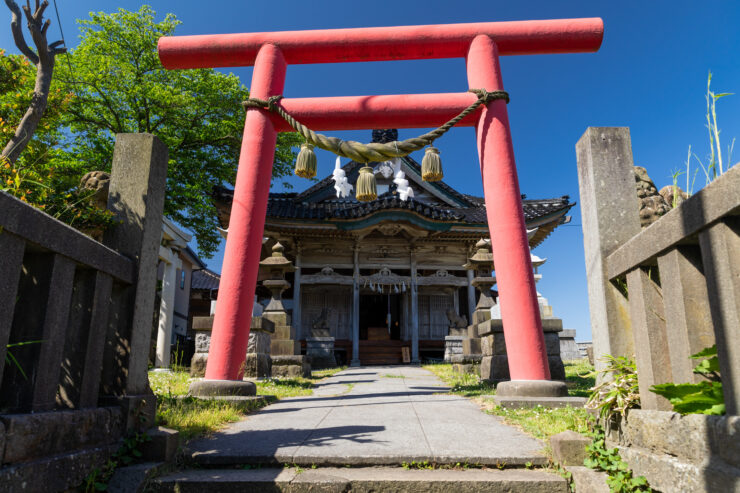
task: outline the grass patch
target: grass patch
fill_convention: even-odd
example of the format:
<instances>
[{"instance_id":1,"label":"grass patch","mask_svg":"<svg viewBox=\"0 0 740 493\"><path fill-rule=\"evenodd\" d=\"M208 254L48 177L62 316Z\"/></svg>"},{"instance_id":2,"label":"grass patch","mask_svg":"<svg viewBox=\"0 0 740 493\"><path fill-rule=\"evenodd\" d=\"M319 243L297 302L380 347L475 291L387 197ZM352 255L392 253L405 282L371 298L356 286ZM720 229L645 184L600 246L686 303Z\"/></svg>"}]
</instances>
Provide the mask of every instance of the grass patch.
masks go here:
<instances>
[{"instance_id":1,"label":"grass patch","mask_svg":"<svg viewBox=\"0 0 740 493\"><path fill-rule=\"evenodd\" d=\"M168 372L149 371L150 386L157 397L157 424L178 430L184 441L216 431L226 424L240 420L245 415L267 404L264 400L238 403L215 400L204 400L187 397L190 384L193 380L186 369L178 368L174 371ZM289 397L306 396L312 394L315 383L337 373L345 367L334 369L315 371L310 378L269 379L256 382L258 395L271 395L278 399Z\"/></svg>"},{"instance_id":2,"label":"grass patch","mask_svg":"<svg viewBox=\"0 0 740 493\"><path fill-rule=\"evenodd\" d=\"M307 396L312 394L314 386L314 382L307 378L298 377L287 379L268 379L255 382L257 386L257 395L273 395L278 399L289 397Z\"/></svg>"},{"instance_id":3,"label":"grass patch","mask_svg":"<svg viewBox=\"0 0 740 493\"><path fill-rule=\"evenodd\" d=\"M592 418L586 409L569 407L561 408L547 408L539 406L527 409L509 409L496 405L490 401L484 404L484 409L486 413L502 417L507 424L515 425L536 438L541 439L547 442L551 436L567 430L571 430L581 433L589 432L589 422Z\"/></svg>"},{"instance_id":4,"label":"grass patch","mask_svg":"<svg viewBox=\"0 0 740 493\"><path fill-rule=\"evenodd\" d=\"M327 369L319 370L312 371L311 380L322 380L326 378L330 377L348 368L345 366L339 366L341 367Z\"/></svg>"},{"instance_id":5,"label":"grass patch","mask_svg":"<svg viewBox=\"0 0 740 493\"><path fill-rule=\"evenodd\" d=\"M400 378L402 379L406 377L402 375L386 374L382 374L381 377L386 378Z\"/></svg>"},{"instance_id":6,"label":"grass patch","mask_svg":"<svg viewBox=\"0 0 740 493\"><path fill-rule=\"evenodd\" d=\"M209 434L220 429L223 425L240 420L244 415L265 405L265 401L252 401L251 408L245 409L245 404L237 404L225 401L211 400L203 400L190 397L178 398L173 396L157 395L157 424L180 431L182 441L187 441L196 437Z\"/></svg>"},{"instance_id":7,"label":"grass patch","mask_svg":"<svg viewBox=\"0 0 740 493\"><path fill-rule=\"evenodd\" d=\"M188 395L189 385L193 380L187 371L173 371L169 372L161 371L151 371L148 373L149 379L149 383L152 390L157 396L163 395L180 396Z\"/></svg>"},{"instance_id":8,"label":"grass patch","mask_svg":"<svg viewBox=\"0 0 740 493\"><path fill-rule=\"evenodd\" d=\"M494 386L489 383L481 381L479 376L474 374L462 374L453 371L452 364L434 364L424 365L423 368L433 373L445 383L451 387L450 393L467 397L478 397L482 395L491 395L495 393Z\"/></svg>"},{"instance_id":9,"label":"grass patch","mask_svg":"<svg viewBox=\"0 0 740 493\"><path fill-rule=\"evenodd\" d=\"M595 376L594 367L589 363L587 359L564 361L565 372L569 395L579 397L589 397L591 393L590 389L595 386Z\"/></svg>"}]
</instances>

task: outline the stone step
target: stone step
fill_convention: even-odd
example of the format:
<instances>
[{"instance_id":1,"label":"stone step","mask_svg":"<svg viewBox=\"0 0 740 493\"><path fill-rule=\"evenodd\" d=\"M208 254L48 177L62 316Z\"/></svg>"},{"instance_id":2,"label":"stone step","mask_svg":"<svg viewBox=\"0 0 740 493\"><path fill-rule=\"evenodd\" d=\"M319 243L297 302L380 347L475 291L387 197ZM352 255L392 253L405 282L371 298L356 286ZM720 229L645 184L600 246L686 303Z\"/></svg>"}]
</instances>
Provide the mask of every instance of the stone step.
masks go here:
<instances>
[{"instance_id":1,"label":"stone step","mask_svg":"<svg viewBox=\"0 0 740 493\"><path fill-rule=\"evenodd\" d=\"M407 469L395 467L341 468L304 468L287 468L237 469L210 469L188 470L171 474L155 479L149 486L149 491L161 492L195 493L259 491L288 491L292 493L311 492L369 492L374 491L393 492L410 491L471 493L475 492L514 493L567 493L569 489L566 480L559 475L541 470L511 469Z\"/></svg>"}]
</instances>

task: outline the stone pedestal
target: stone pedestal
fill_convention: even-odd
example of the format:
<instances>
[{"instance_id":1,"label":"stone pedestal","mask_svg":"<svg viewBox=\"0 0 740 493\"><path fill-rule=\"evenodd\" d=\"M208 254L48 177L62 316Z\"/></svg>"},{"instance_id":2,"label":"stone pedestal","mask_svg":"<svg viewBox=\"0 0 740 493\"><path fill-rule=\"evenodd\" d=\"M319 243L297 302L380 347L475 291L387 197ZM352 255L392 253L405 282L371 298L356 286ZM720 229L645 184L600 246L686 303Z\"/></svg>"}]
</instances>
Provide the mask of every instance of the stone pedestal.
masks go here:
<instances>
[{"instance_id":1,"label":"stone pedestal","mask_svg":"<svg viewBox=\"0 0 740 493\"><path fill-rule=\"evenodd\" d=\"M575 329L564 329L559 333L560 351L560 356L562 360L573 360L582 359L583 357L580 352L579 348L575 341L576 331Z\"/></svg>"},{"instance_id":2,"label":"stone pedestal","mask_svg":"<svg viewBox=\"0 0 740 493\"><path fill-rule=\"evenodd\" d=\"M445 337L445 342L444 363L450 363L454 355L463 355L463 340L466 339L466 336L460 335L449 335Z\"/></svg>"},{"instance_id":3,"label":"stone pedestal","mask_svg":"<svg viewBox=\"0 0 740 493\"><path fill-rule=\"evenodd\" d=\"M195 352L192 358L190 368L190 375L193 377L203 377L205 373L210 345L211 334L213 323L213 316L207 317L194 317L192 327L195 334Z\"/></svg>"},{"instance_id":4,"label":"stone pedestal","mask_svg":"<svg viewBox=\"0 0 740 493\"><path fill-rule=\"evenodd\" d=\"M244 378L267 378L271 377L271 334L274 330L274 324L269 320L262 317L253 317L248 344L244 370Z\"/></svg>"},{"instance_id":5,"label":"stone pedestal","mask_svg":"<svg viewBox=\"0 0 740 493\"><path fill-rule=\"evenodd\" d=\"M272 374L273 378L288 378L305 377L307 378L311 376L311 367L306 357L299 355L278 355L271 357L272 361Z\"/></svg>"},{"instance_id":6,"label":"stone pedestal","mask_svg":"<svg viewBox=\"0 0 740 493\"><path fill-rule=\"evenodd\" d=\"M312 369L334 368L337 366L334 351L334 346L335 338L331 337L311 337L306 339L307 347L306 356Z\"/></svg>"},{"instance_id":7,"label":"stone pedestal","mask_svg":"<svg viewBox=\"0 0 740 493\"><path fill-rule=\"evenodd\" d=\"M475 277L471 280L471 284L480 292L480 297L471 318L471 323L467 329L467 338L462 341L463 355L466 363L457 363L453 360L453 370L458 371L470 367L480 371L479 366L482 360L481 340L477 330L478 326L491 318L490 310L496 304L491 294L491 289L496 281L491 275L493 264L493 256L491 250L490 241L481 239L476 245L477 250L463 267L475 273Z\"/></svg>"},{"instance_id":8,"label":"stone pedestal","mask_svg":"<svg viewBox=\"0 0 740 493\"><path fill-rule=\"evenodd\" d=\"M463 373L480 374L480 370L481 354L474 355L458 354L451 356L450 360L452 365L452 371L459 373Z\"/></svg>"},{"instance_id":9,"label":"stone pedestal","mask_svg":"<svg viewBox=\"0 0 740 493\"><path fill-rule=\"evenodd\" d=\"M477 326L477 331L480 338L480 349L482 354L481 367L481 379L494 383L510 379L507 353L503 330L503 325L501 319L491 319ZM565 380L564 367L560 355L560 341L558 335L562 330L562 320L555 318L543 318L542 322L550 372L552 380Z\"/></svg>"}]
</instances>

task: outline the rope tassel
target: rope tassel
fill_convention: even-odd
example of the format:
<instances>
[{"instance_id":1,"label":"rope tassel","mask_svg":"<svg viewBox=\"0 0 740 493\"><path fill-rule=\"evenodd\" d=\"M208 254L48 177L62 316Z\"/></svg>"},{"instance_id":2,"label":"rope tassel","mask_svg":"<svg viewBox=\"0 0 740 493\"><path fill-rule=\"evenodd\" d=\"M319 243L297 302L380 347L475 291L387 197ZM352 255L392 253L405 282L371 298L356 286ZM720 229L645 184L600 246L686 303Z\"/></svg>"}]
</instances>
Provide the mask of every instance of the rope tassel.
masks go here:
<instances>
[{"instance_id":1,"label":"rope tassel","mask_svg":"<svg viewBox=\"0 0 740 493\"><path fill-rule=\"evenodd\" d=\"M356 185L356 199L361 202L369 202L377 199L377 194L376 179L372 168L366 165L360 169L359 176Z\"/></svg>"},{"instance_id":2,"label":"rope tassel","mask_svg":"<svg viewBox=\"0 0 740 493\"><path fill-rule=\"evenodd\" d=\"M315 177L317 173L317 158L313 149L313 145L309 143L305 143L301 145L301 149L297 157L295 169L294 173L298 176L309 179Z\"/></svg>"},{"instance_id":3,"label":"rope tassel","mask_svg":"<svg viewBox=\"0 0 740 493\"><path fill-rule=\"evenodd\" d=\"M441 161L438 149L430 145L426 150L425 155L422 161L422 180L429 182L434 182L442 180L443 176Z\"/></svg>"}]
</instances>

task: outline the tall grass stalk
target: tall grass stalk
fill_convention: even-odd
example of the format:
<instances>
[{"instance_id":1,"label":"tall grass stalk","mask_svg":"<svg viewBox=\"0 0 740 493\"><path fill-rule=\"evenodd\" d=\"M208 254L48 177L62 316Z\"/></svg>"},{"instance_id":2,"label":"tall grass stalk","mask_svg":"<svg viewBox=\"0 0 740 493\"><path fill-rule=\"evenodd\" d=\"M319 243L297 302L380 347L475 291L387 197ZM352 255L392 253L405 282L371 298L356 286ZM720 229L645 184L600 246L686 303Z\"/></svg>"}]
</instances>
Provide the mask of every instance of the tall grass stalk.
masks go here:
<instances>
[{"instance_id":1,"label":"tall grass stalk","mask_svg":"<svg viewBox=\"0 0 740 493\"><path fill-rule=\"evenodd\" d=\"M706 166L702 160L694 153L691 152L691 148L689 145L689 157L686 164L687 168L687 192L690 196L693 182L689 188L689 176L690 158L692 154L699 164L705 175L707 185L718 176L724 173L726 169L722 154L720 138L720 132L717 120L716 104L719 99L734 94L732 93L722 93L716 94L711 89L712 72L710 71L708 75L707 84L707 91L705 96L706 102L706 126L708 133L710 147L709 160ZM733 139L727 150L727 168L731 167L731 158L735 140Z\"/></svg>"}]
</instances>

